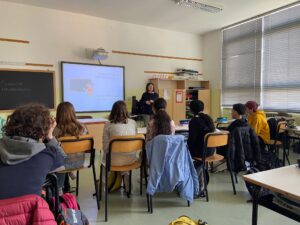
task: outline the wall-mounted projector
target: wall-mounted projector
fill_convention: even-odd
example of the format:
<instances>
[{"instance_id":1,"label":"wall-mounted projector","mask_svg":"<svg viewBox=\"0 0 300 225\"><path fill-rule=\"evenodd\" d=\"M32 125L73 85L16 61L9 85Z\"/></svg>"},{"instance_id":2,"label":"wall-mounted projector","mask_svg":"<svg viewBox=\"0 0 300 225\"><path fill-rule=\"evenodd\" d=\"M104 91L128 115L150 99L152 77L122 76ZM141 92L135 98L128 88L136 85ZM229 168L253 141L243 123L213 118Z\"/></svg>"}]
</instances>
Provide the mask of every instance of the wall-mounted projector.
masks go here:
<instances>
[{"instance_id":1,"label":"wall-mounted projector","mask_svg":"<svg viewBox=\"0 0 300 225\"><path fill-rule=\"evenodd\" d=\"M105 51L105 49L101 48L96 48L98 49L94 50L92 55L93 59L98 60L98 61L107 59L108 57L109 52Z\"/></svg>"}]
</instances>

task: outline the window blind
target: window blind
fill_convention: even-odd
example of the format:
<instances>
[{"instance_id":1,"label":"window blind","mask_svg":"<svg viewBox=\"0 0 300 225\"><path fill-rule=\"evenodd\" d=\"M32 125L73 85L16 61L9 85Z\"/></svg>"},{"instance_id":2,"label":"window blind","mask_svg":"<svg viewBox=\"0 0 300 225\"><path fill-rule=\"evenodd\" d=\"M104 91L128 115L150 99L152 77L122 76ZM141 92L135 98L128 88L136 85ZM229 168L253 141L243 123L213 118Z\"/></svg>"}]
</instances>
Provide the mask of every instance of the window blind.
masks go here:
<instances>
[{"instance_id":1,"label":"window blind","mask_svg":"<svg viewBox=\"0 0 300 225\"><path fill-rule=\"evenodd\" d=\"M244 103L250 100L254 100L260 103L261 79L261 62L262 26L262 19L258 19L227 29L223 31L222 65L222 107L229 107L236 103Z\"/></svg>"},{"instance_id":2,"label":"window blind","mask_svg":"<svg viewBox=\"0 0 300 225\"><path fill-rule=\"evenodd\" d=\"M300 112L300 6L297 6L263 17L263 43L262 47L263 51L262 57L262 105L265 110L284 111L291 111Z\"/></svg>"}]
</instances>

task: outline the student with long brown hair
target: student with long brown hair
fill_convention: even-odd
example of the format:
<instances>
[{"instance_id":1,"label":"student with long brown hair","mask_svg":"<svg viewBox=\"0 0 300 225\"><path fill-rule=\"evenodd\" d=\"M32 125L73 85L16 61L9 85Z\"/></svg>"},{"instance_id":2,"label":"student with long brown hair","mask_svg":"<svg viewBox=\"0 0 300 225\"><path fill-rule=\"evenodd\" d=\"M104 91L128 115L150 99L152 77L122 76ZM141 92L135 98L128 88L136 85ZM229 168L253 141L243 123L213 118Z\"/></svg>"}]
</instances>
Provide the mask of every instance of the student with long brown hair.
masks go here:
<instances>
[{"instance_id":1,"label":"student with long brown hair","mask_svg":"<svg viewBox=\"0 0 300 225\"><path fill-rule=\"evenodd\" d=\"M127 109L126 103L123 101L118 101L113 104L111 112L109 116L109 122L105 125L103 133L103 149L104 153L103 158L104 163L106 159L106 155L109 150L109 145L110 139L114 136L121 136L136 135L137 131L137 127L135 121L129 118L129 115ZM111 153L111 166L119 166L128 165L140 160L140 151L133 153ZM120 173L124 178L125 191L128 192L129 188L129 175L127 171L124 171Z\"/></svg>"},{"instance_id":2,"label":"student with long brown hair","mask_svg":"<svg viewBox=\"0 0 300 225\"><path fill-rule=\"evenodd\" d=\"M56 138L68 136L75 136L79 137L80 135L84 135L88 133L87 128L76 119L75 110L73 106L70 102L63 102L58 105L56 115L56 119L57 125L53 133ZM65 165L66 169L72 169L81 167L84 163L85 157L84 153L75 153L73 154L69 154L66 160L66 164ZM58 185L61 189L64 185L64 192L68 192L70 188L69 181L68 177L63 174L57 174L58 180ZM72 177L76 176L72 173L68 173Z\"/></svg>"},{"instance_id":3,"label":"student with long brown hair","mask_svg":"<svg viewBox=\"0 0 300 225\"><path fill-rule=\"evenodd\" d=\"M78 136L83 135L88 133L86 127L77 120L75 112L74 107L70 102L63 102L58 105L56 115L57 128L54 130L54 134L57 138L67 136Z\"/></svg>"},{"instance_id":4,"label":"student with long brown hair","mask_svg":"<svg viewBox=\"0 0 300 225\"><path fill-rule=\"evenodd\" d=\"M113 104L111 112L109 116L109 122L105 125L103 133L103 148L105 155L109 150L109 145L110 139L114 136L119 136L136 135L137 131L137 127L135 121L129 118L129 115L127 109L126 103L123 101L118 101ZM117 166L127 165L134 162L139 158L139 154L117 153L111 155L111 164Z\"/></svg>"},{"instance_id":5,"label":"student with long brown hair","mask_svg":"<svg viewBox=\"0 0 300 225\"><path fill-rule=\"evenodd\" d=\"M167 135L174 134L175 132L175 124L166 111L167 104L166 100L162 98L159 98L154 101L153 106L153 110L154 114L153 119L149 121L147 128L146 141L148 141L152 140L155 136L160 135Z\"/></svg>"}]
</instances>

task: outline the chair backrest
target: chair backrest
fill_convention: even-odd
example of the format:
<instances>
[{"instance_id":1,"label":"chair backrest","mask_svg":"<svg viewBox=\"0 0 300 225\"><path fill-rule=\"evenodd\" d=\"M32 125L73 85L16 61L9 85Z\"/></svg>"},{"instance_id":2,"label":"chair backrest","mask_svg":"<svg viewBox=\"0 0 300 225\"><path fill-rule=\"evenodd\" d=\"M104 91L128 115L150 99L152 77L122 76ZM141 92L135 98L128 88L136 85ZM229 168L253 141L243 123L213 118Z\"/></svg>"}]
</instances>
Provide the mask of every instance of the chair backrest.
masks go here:
<instances>
[{"instance_id":1,"label":"chair backrest","mask_svg":"<svg viewBox=\"0 0 300 225\"><path fill-rule=\"evenodd\" d=\"M114 152L114 153L118 152L121 153L125 153L136 152L136 151L144 149L145 142L145 138L143 134L136 134L138 135L119 136L113 136L110 140L109 148L109 152Z\"/></svg>"},{"instance_id":2,"label":"chair backrest","mask_svg":"<svg viewBox=\"0 0 300 225\"><path fill-rule=\"evenodd\" d=\"M278 121L277 128L277 133L279 134L285 132L284 128L285 129L287 125L287 122L285 121L280 121L279 123Z\"/></svg>"},{"instance_id":3,"label":"chair backrest","mask_svg":"<svg viewBox=\"0 0 300 225\"><path fill-rule=\"evenodd\" d=\"M207 133L204 138L205 142L205 146L208 148L213 148L217 147L226 146L228 144L229 136L229 132L225 131L221 132L217 132Z\"/></svg>"},{"instance_id":4,"label":"chair backrest","mask_svg":"<svg viewBox=\"0 0 300 225\"><path fill-rule=\"evenodd\" d=\"M58 139L61 143L61 146L64 151L66 154L79 153L88 153L94 150L94 143L93 136L91 135L81 135L83 136L75 137L77 136L62 137Z\"/></svg>"}]
</instances>

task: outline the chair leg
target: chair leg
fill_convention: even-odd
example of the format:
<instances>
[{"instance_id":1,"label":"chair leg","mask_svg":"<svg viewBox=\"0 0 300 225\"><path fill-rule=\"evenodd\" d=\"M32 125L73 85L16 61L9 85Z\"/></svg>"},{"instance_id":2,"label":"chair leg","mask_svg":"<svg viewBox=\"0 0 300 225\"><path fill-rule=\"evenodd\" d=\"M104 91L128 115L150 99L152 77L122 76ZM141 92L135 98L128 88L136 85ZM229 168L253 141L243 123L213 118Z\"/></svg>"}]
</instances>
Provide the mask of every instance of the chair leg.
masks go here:
<instances>
[{"instance_id":1,"label":"chair leg","mask_svg":"<svg viewBox=\"0 0 300 225\"><path fill-rule=\"evenodd\" d=\"M149 213L150 211L150 201L149 196L146 192L147 203L147 207Z\"/></svg>"},{"instance_id":2,"label":"chair leg","mask_svg":"<svg viewBox=\"0 0 300 225\"><path fill-rule=\"evenodd\" d=\"M153 211L152 199L152 195L150 195L150 212L152 215Z\"/></svg>"},{"instance_id":3,"label":"chair leg","mask_svg":"<svg viewBox=\"0 0 300 225\"><path fill-rule=\"evenodd\" d=\"M96 175L95 166L94 164L92 165L93 175L94 183L96 195L96 201L98 210L100 210L99 199L99 195L97 186Z\"/></svg>"},{"instance_id":4,"label":"chair leg","mask_svg":"<svg viewBox=\"0 0 300 225\"><path fill-rule=\"evenodd\" d=\"M203 165L203 171L202 169L203 173L204 187L204 191L206 196L206 200L208 203L209 200L207 188L207 183L205 171L206 168L205 167L203 163L202 167Z\"/></svg>"},{"instance_id":5,"label":"chair leg","mask_svg":"<svg viewBox=\"0 0 300 225\"><path fill-rule=\"evenodd\" d=\"M108 220L108 168L106 165L105 170L105 222L109 221Z\"/></svg>"},{"instance_id":6,"label":"chair leg","mask_svg":"<svg viewBox=\"0 0 300 225\"><path fill-rule=\"evenodd\" d=\"M130 198L131 192L132 186L131 188L132 184L132 172L130 169L129 176L129 185L128 198Z\"/></svg>"},{"instance_id":7,"label":"chair leg","mask_svg":"<svg viewBox=\"0 0 300 225\"><path fill-rule=\"evenodd\" d=\"M236 190L234 181L232 172L231 168L231 164L229 160L227 160L227 163L230 174L232 184L233 190L234 195L236 195ZM236 177L236 172L235 175Z\"/></svg>"},{"instance_id":8,"label":"chair leg","mask_svg":"<svg viewBox=\"0 0 300 225\"><path fill-rule=\"evenodd\" d=\"M79 188L79 172L77 169L76 180L76 196L78 196Z\"/></svg>"},{"instance_id":9,"label":"chair leg","mask_svg":"<svg viewBox=\"0 0 300 225\"><path fill-rule=\"evenodd\" d=\"M142 197L142 184L143 186L142 179L143 181L142 177L142 174L143 170L141 165L140 170L140 194Z\"/></svg>"},{"instance_id":10,"label":"chair leg","mask_svg":"<svg viewBox=\"0 0 300 225\"><path fill-rule=\"evenodd\" d=\"M235 177L235 181L237 185L238 183L237 173L234 173Z\"/></svg>"},{"instance_id":11,"label":"chair leg","mask_svg":"<svg viewBox=\"0 0 300 225\"><path fill-rule=\"evenodd\" d=\"M102 180L103 178L102 177L103 167L104 166L100 165L100 171L99 186L99 201L103 200L102 199L102 187L103 183Z\"/></svg>"},{"instance_id":12,"label":"chair leg","mask_svg":"<svg viewBox=\"0 0 300 225\"><path fill-rule=\"evenodd\" d=\"M190 207L190 202L191 201L187 200L187 206Z\"/></svg>"},{"instance_id":13,"label":"chair leg","mask_svg":"<svg viewBox=\"0 0 300 225\"><path fill-rule=\"evenodd\" d=\"M144 174L146 189L147 187L148 182L147 179L148 176L147 171L147 167L145 164L144 169Z\"/></svg>"},{"instance_id":14,"label":"chair leg","mask_svg":"<svg viewBox=\"0 0 300 225\"><path fill-rule=\"evenodd\" d=\"M286 150L284 150L284 153L286 157L286 159L289 165L290 165L290 161Z\"/></svg>"}]
</instances>

